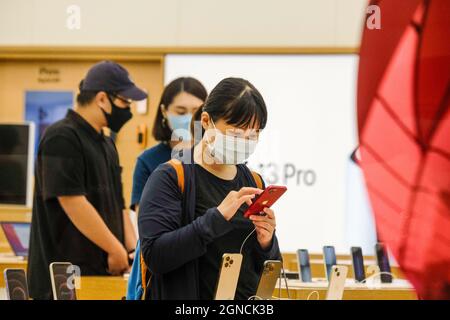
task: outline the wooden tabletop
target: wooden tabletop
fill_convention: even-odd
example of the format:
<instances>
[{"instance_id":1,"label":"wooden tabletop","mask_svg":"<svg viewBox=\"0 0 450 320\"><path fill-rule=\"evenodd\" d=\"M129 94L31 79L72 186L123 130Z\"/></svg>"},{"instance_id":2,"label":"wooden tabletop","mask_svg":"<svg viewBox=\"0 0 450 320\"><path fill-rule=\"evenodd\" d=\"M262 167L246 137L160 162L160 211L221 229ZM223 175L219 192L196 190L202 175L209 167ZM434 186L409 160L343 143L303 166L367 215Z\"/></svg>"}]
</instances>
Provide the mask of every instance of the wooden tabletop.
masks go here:
<instances>
[{"instance_id":1,"label":"wooden tabletop","mask_svg":"<svg viewBox=\"0 0 450 320\"><path fill-rule=\"evenodd\" d=\"M371 285L361 284L357 284L352 280L348 278L343 295L343 300L417 300L417 296L414 290L408 282L404 280L396 280L391 284L376 284ZM328 284L326 281L322 281L315 283L303 283L298 280L288 280L289 294L289 298L297 300L324 300L327 292ZM288 298L288 294L284 280L281 283L281 298ZM279 297L279 287L277 282L277 286L274 292L274 297Z\"/></svg>"},{"instance_id":2,"label":"wooden tabletop","mask_svg":"<svg viewBox=\"0 0 450 320\"><path fill-rule=\"evenodd\" d=\"M80 289L77 289L77 300L122 300L126 296L127 282L127 278L123 277L103 276L81 276L81 285Z\"/></svg>"}]
</instances>

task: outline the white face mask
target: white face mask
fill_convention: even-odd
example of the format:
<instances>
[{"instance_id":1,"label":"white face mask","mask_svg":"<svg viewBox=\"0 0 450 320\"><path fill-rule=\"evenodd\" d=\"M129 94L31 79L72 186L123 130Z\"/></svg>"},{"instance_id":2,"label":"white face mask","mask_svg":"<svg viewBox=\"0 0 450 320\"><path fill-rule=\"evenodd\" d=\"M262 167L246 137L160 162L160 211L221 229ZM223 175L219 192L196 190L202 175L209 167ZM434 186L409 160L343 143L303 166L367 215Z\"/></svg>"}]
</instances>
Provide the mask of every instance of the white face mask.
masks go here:
<instances>
[{"instance_id":1,"label":"white face mask","mask_svg":"<svg viewBox=\"0 0 450 320\"><path fill-rule=\"evenodd\" d=\"M207 144L208 151L215 161L216 164L239 164L244 163L255 150L257 145L258 141L257 139L246 139L238 137L228 135L224 134L219 130L215 127L214 123L211 119L215 131L215 135L214 142Z\"/></svg>"}]
</instances>

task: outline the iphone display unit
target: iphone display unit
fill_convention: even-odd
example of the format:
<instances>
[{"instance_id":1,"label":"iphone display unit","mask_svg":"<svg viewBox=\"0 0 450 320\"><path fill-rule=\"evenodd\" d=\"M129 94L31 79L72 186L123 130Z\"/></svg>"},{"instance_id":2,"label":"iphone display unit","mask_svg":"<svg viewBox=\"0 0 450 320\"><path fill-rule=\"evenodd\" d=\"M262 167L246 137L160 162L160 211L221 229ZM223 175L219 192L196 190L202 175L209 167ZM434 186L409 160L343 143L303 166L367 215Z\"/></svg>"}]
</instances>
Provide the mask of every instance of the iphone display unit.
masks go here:
<instances>
[{"instance_id":1,"label":"iphone display unit","mask_svg":"<svg viewBox=\"0 0 450 320\"><path fill-rule=\"evenodd\" d=\"M380 278L382 283L392 283L391 267L390 266L389 260L386 249L383 243L377 243L375 246L376 257L377 263L381 273Z\"/></svg>"},{"instance_id":2,"label":"iphone display unit","mask_svg":"<svg viewBox=\"0 0 450 320\"><path fill-rule=\"evenodd\" d=\"M71 263L63 262L54 262L50 264L50 274L53 296L53 300L76 300L75 279L75 274L73 266Z\"/></svg>"},{"instance_id":3,"label":"iphone display unit","mask_svg":"<svg viewBox=\"0 0 450 320\"><path fill-rule=\"evenodd\" d=\"M297 251L297 256L299 268L299 278L300 278L302 282L312 282L312 278L311 271L309 256L308 250L304 249L300 249L298 250Z\"/></svg>"},{"instance_id":4,"label":"iphone display unit","mask_svg":"<svg viewBox=\"0 0 450 320\"><path fill-rule=\"evenodd\" d=\"M340 266L334 265L331 270L331 272L328 289L326 295L326 300L342 300L343 295L345 286L345 283L348 271L348 267L344 266Z\"/></svg>"},{"instance_id":5,"label":"iphone display unit","mask_svg":"<svg viewBox=\"0 0 450 320\"><path fill-rule=\"evenodd\" d=\"M4 269L4 278L6 286L6 300L29 300L29 295L26 275L24 269Z\"/></svg>"},{"instance_id":6,"label":"iphone display unit","mask_svg":"<svg viewBox=\"0 0 450 320\"><path fill-rule=\"evenodd\" d=\"M324 246L323 249L323 254L325 271L326 277L328 281L330 281L331 271L332 266L336 265L337 263L336 255L334 246Z\"/></svg>"},{"instance_id":7,"label":"iphone display unit","mask_svg":"<svg viewBox=\"0 0 450 320\"><path fill-rule=\"evenodd\" d=\"M355 281L359 283L363 282L366 278L365 272L364 261L361 247L351 247L351 253L353 269L354 277Z\"/></svg>"},{"instance_id":8,"label":"iphone display unit","mask_svg":"<svg viewBox=\"0 0 450 320\"><path fill-rule=\"evenodd\" d=\"M242 254L233 254L225 253L222 258L222 262L218 280L216 287L215 295L214 300L234 300L238 282L243 258Z\"/></svg>"},{"instance_id":9,"label":"iphone display unit","mask_svg":"<svg viewBox=\"0 0 450 320\"><path fill-rule=\"evenodd\" d=\"M256 297L265 300L271 299L277 282L280 277L281 273L282 266L282 262L278 260L268 260L264 262L263 270L259 282L256 294Z\"/></svg>"}]
</instances>

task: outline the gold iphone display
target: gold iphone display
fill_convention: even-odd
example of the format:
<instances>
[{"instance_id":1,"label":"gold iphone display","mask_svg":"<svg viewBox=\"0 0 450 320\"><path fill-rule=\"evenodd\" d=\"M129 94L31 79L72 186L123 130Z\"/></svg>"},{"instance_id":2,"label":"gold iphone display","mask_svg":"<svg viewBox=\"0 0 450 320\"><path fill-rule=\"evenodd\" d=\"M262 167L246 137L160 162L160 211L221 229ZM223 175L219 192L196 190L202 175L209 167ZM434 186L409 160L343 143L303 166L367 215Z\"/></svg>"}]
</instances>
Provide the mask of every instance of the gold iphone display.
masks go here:
<instances>
[{"instance_id":1,"label":"gold iphone display","mask_svg":"<svg viewBox=\"0 0 450 320\"><path fill-rule=\"evenodd\" d=\"M242 254L224 254L222 258L222 264L216 288L215 300L234 300L235 294L237 287L243 257Z\"/></svg>"},{"instance_id":2,"label":"gold iphone display","mask_svg":"<svg viewBox=\"0 0 450 320\"><path fill-rule=\"evenodd\" d=\"M263 299L271 299L273 295L275 289L276 283L280 276L281 272L282 265L281 261L275 260L268 260L265 261L262 273L258 286L256 294L257 297Z\"/></svg>"},{"instance_id":3,"label":"gold iphone display","mask_svg":"<svg viewBox=\"0 0 450 320\"><path fill-rule=\"evenodd\" d=\"M346 279L348 271L348 267L342 266L333 265L331 269L331 273L330 278L328 290L326 296L326 300L342 300L345 284Z\"/></svg>"}]
</instances>

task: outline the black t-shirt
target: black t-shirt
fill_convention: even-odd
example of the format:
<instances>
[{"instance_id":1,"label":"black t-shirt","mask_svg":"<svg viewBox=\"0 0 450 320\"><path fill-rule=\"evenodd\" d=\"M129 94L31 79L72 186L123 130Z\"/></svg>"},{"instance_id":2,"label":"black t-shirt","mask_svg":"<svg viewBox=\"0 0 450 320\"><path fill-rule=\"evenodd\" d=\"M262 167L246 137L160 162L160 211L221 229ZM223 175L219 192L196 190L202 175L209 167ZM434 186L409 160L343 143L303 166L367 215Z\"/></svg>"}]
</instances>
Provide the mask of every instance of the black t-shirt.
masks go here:
<instances>
[{"instance_id":1,"label":"black t-shirt","mask_svg":"<svg viewBox=\"0 0 450 320\"><path fill-rule=\"evenodd\" d=\"M230 221L234 228L234 230L219 238L208 245L206 254L200 258L199 263L200 273L200 299L213 300L217 283L223 255L225 253L239 253L242 244L245 239L254 228L253 222L243 216L243 214L248 205L244 204ZM237 173L233 180L225 180L218 177L209 172L198 164L195 165L196 185L196 207L195 211L197 217L203 215L207 209L218 206L231 190L239 191L242 187L252 185L243 172L241 167L237 166ZM256 291L258 282L260 276L250 253L251 249L256 245L256 237L250 237L245 244L243 252L243 260L238 285L236 292L235 299L240 300L245 300L254 295Z\"/></svg>"},{"instance_id":2,"label":"black t-shirt","mask_svg":"<svg viewBox=\"0 0 450 320\"><path fill-rule=\"evenodd\" d=\"M121 170L117 151L112 140L97 131L77 113L70 109L65 118L47 128L39 144L35 170L35 188L31 230L29 252L28 273L30 293L31 297L43 299L51 298L51 286L49 274L49 264L53 262L69 262L80 267L82 275L107 275L107 254L82 234L69 219L58 201L57 196L84 195L98 212L105 223L114 235L120 242L124 243L123 213L124 205L121 177Z\"/></svg>"}]
</instances>

